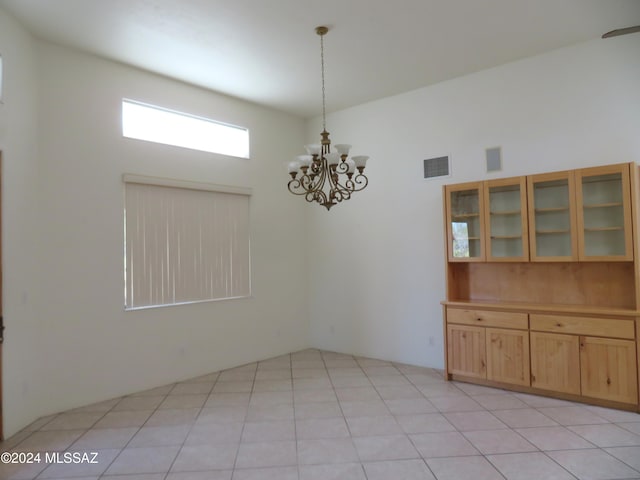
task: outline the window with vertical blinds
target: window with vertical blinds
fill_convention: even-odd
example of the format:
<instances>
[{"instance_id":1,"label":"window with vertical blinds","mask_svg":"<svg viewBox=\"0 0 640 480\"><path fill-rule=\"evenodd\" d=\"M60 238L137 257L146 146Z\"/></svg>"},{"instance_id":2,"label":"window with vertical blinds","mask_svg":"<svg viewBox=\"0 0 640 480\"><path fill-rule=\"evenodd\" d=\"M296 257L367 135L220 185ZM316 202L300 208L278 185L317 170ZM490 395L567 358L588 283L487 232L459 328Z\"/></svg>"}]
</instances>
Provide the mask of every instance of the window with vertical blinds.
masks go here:
<instances>
[{"instance_id":1,"label":"window with vertical blinds","mask_svg":"<svg viewBox=\"0 0 640 480\"><path fill-rule=\"evenodd\" d=\"M125 309L136 309L250 296L249 189L201 184L125 175Z\"/></svg>"}]
</instances>

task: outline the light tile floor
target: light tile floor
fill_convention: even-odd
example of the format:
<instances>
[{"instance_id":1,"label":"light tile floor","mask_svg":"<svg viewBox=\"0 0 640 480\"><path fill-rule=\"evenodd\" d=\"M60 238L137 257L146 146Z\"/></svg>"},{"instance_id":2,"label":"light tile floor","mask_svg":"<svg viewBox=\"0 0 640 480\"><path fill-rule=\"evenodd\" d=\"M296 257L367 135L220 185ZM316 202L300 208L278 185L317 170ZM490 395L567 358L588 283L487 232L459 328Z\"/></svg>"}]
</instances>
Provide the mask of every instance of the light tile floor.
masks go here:
<instances>
[{"instance_id":1,"label":"light tile floor","mask_svg":"<svg viewBox=\"0 0 640 480\"><path fill-rule=\"evenodd\" d=\"M41 452L41 464L0 464L0 479L16 480L73 478L77 480L361 480L489 480L640 479L640 415L467 384L444 381L440 371L311 349L208 375L43 418L0 445L0 450L16 453ZM70 464L45 462L45 452L97 453L97 463Z\"/></svg>"}]
</instances>

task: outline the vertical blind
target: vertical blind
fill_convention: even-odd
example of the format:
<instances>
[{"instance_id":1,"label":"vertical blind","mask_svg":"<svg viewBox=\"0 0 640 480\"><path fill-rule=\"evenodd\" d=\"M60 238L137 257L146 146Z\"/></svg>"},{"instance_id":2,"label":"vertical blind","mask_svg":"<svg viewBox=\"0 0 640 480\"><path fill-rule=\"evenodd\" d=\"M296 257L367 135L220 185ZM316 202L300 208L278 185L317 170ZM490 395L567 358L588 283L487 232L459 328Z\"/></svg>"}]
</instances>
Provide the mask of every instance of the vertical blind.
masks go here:
<instances>
[{"instance_id":1,"label":"vertical blind","mask_svg":"<svg viewBox=\"0 0 640 480\"><path fill-rule=\"evenodd\" d=\"M180 182L159 185L149 182L141 183L138 177L125 176L125 308L130 309L250 296L249 194L215 191L215 186L184 187Z\"/></svg>"}]
</instances>

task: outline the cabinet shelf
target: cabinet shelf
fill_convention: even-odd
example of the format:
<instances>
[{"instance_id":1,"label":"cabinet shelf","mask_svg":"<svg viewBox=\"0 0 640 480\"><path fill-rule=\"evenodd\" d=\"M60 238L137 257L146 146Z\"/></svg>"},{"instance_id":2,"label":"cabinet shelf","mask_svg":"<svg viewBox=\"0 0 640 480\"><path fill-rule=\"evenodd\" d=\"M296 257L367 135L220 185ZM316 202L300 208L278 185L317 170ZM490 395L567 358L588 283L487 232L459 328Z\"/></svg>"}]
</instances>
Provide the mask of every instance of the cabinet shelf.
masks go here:
<instances>
[{"instance_id":1,"label":"cabinet shelf","mask_svg":"<svg viewBox=\"0 0 640 480\"><path fill-rule=\"evenodd\" d=\"M623 231L625 227L621 226L615 226L611 227L601 227L585 228L584 231L587 232L594 232L615 231Z\"/></svg>"},{"instance_id":2,"label":"cabinet shelf","mask_svg":"<svg viewBox=\"0 0 640 480\"><path fill-rule=\"evenodd\" d=\"M582 182L583 184L596 183L600 184L614 182L619 182L619 178L602 178L599 176L595 176L593 177L583 177Z\"/></svg>"},{"instance_id":3,"label":"cabinet shelf","mask_svg":"<svg viewBox=\"0 0 640 480\"><path fill-rule=\"evenodd\" d=\"M490 237L492 238L490 239L499 239L512 240L516 240L522 239L522 235L495 235Z\"/></svg>"},{"instance_id":4,"label":"cabinet shelf","mask_svg":"<svg viewBox=\"0 0 640 480\"><path fill-rule=\"evenodd\" d=\"M620 207L624 205L623 204L622 202L609 202L611 203L591 204L584 204L583 207L585 209L608 208Z\"/></svg>"},{"instance_id":5,"label":"cabinet shelf","mask_svg":"<svg viewBox=\"0 0 640 480\"><path fill-rule=\"evenodd\" d=\"M536 230L536 234L544 235L563 234L568 234L572 231L569 229L561 229L557 230Z\"/></svg>"},{"instance_id":6,"label":"cabinet shelf","mask_svg":"<svg viewBox=\"0 0 640 480\"><path fill-rule=\"evenodd\" d=\"M565 207L553 207L537 208L535 209L535 213L543 213L556 212L569 211L569 207L567 206Z\"/></svg>"},{"instance_id":7,"label":"cabinet shelf","mask_svg":"<svg viewBox=\"0 0 640 480\"><path fill-rule=\"evenodd\" d=\"M494 211L490 212L490 215L495 216L502 216L519 215L521 214L521 210L514 210L512 211Z\"/></svg>"},{"instance_id":8,"label":"cabinet shelf","mask_svg":"<svg viewBox=\"0 0 640 480\"><path fill-rule=\"evenodd\" d=\"M479 213L462 213L460 214L452 214L452 219L459 219L470 218L479 217Z\"/></svg>"}]
</instances>

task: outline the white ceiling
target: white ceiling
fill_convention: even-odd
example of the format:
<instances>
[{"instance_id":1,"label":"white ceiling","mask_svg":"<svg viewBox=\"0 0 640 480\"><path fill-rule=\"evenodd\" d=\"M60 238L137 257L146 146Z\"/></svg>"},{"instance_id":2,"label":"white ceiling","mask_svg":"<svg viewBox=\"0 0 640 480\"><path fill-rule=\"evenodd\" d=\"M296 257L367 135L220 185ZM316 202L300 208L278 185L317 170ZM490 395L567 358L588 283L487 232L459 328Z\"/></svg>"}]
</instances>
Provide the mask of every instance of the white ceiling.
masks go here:
<instances>
[{"instance_id":1,"label":"white ceiling","mask_svg":"<svg viewBox=\"0 0 640 480\"><path fill-rule=\"evenodd\" d=\"M306 117L321 113L319 38L313 29L318 25L328 25L331 29L325 38L327 110L336 110L407 91L569 45L598 38L608 30L640 24L640 0L0 0L0 8L12 14L38 37L214 90Z\"/></svg>"}]
</instances>

